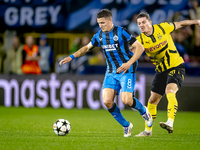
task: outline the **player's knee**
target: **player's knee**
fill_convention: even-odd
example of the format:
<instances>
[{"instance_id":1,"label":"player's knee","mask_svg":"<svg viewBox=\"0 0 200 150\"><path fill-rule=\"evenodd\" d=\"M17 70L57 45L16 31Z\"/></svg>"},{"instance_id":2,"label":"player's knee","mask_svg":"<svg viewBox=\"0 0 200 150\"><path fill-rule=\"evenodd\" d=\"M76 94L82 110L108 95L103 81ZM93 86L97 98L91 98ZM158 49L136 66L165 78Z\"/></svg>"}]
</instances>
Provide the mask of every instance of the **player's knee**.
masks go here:
<instances>
[{"instance_id":1,"label":"player's knee","mask_svg":"<svg viewBox=\"0 0 200 150\"><path fill-rule=\"evenodd\" d=\"M153 104L157 105L161 99L162 97L163 96L159 94L151 91L151 94L149 100L148 98L148 102L151 104Z\"/></svg>"},{"instance_id":2,"label":"player's knee","mask_svg":"<svg viewBox=\"0 0 200 150\"><path fill-rule=\"evenodd\" d=\"M165 94L171 93L175 93L177 92L173 89L169 88L165 90Z\"/></svg>"},{"instance_id":3,"label":"player's knee","mask_svg":"<svg viewBox=\"0 0 200 150\"><path fill-rule=\"evenodd\" d=\"M128 92L122 92L121 95L121 100L124 105L128 106L132 106L133 104L133 94Z\"/></svg>"},{"instance_id":4,"label":"player's knee","mask_svg":"<svg viewBox=\"0 0 200 150\"><path fill-rule=\"evenodd\" d=\"M123 104L125 104L127 106L132 106L133 104L133 98L131 97L125 96L127 97L125 97L121 99Z\"/></svg>"},{"instance_id":5,"label":"player's knee","mask_svg":"<svg viewBox=\"0 0 200 150\"><path fill-rule=\"evenodd\" d=\"M130 100L124 100L126 101L122 101L124 105L125 104L127 106L131 107L133 102L128 101Z\"/></svg>"},{"instance_id":6,"label":"player's knee","mask_svg":"<svg viewBox=\"0 0 200 150\"><path fill-rule=\"evenodd\" d=\"M104 100L103 101L104 105L109 109L110 108L113 106L113 101L106 99Z\"/></svg>"},{"instance_id":7,"label":"player's knee","mask_svg":"<svg viewBox=\"0 0 200 150\"><path fill-rule=\"evenodd\" d=\"M161 98L159 97L150 97L148 101L148 102L152 104L156 104L156 106L159 102Z\"/></svg>"},{"instance_id":8,"label":"player's knee","mask_svg":"<svg viewBox=\"0 0 200 150\"><path fill-rule=\"evenodd\" d=\"M165 94L172 93L176 93L178 91L178 87L177 84L173 83L171 83L167 85L165 90Z\"/></svg>"}]
</instances>

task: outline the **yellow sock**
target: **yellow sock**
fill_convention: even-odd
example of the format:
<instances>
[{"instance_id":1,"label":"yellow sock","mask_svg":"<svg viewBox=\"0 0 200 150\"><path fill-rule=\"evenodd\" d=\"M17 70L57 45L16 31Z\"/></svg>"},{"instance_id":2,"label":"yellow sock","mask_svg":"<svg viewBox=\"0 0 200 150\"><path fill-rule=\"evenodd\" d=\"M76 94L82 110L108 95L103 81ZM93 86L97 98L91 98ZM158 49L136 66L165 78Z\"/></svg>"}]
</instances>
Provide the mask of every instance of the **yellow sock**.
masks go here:
<instances>
[{"instance_id":1,"label":"yellow sock","mask_svg":"<svg viewBox=\"0 0 200 150\"><path fill-rule=\"evenodd\" d=\"M153 122L156 118L157 112L157 105L153 104L152 104L148 102L147 109L148 107L149 112L151 115L153 119ZM152 131L153 125L152 127L148 127L145 122L145 131Z\"/></svg>"},{"instance_id":2,"label":"yellow sock","mask_svg":"<svg viewBox=\"0 0 200 150\"><path fill-rule=\"evenodd\" d=\"M168 113L168 120L172 122L174 122L174 120L176 113L178 109L178 105L175 93L169 93L166 95L168 102L168 109L167 107Z\"/></svg>"}]
</instances>

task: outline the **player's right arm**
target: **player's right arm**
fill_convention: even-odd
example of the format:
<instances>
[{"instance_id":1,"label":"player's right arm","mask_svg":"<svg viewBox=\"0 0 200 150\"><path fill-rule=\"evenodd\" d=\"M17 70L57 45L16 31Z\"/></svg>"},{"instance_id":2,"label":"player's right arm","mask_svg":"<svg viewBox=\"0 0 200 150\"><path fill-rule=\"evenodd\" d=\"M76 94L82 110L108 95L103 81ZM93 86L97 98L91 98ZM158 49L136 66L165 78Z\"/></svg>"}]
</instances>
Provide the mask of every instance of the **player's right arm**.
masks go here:
<instances>
[{"instance_id":1,"label":"player's right arm","mask_svg":"<svg viewBox=\"0 0 200 150\"><path fill-rule=\"evenodd\" d=\"M129 61L128 59L128 62L122 64L117 70L118 74L119 73L123 72L123 74L130 68L132 64L136 62L142 54L144 50L144 48L140 42L125 29L123 29L122 34L124 38L124 40L128 41L128 42L130 46L128 47L131 47L131 51L135 53L134 54L130 59Z\"/></svg>"},{"instance_id":2,"label":"player's right arm","mask_svg":"<svg viewBox=\"0 0 200 150\"><path fill-rule=\"evenodd\" d=\"M90 43L85 46L84 46L78 50L78 51L71 55L61 60L59 63L60 66L63 64L70 62L72 59L80 57L84 55L91 49L94 47L91 42Z\"/></svg>"},{"instance_id":3,"label":"player's right arm","mask_svg":"<svg viewBox=\"0 0 200 150\"><path fill-rule=\"evenodd\" d=\"M123 63L117 70L118 74L119 73L123 72L123 74L130 68L132 64L136 62L140 57L144 51L144 48L140 42L136 40L131 46L135 53L134 54L131 58L127 63Z\"/></svg>"},{"instance_id":4,"label":"player's right arm","mask_svg":"<svg viewBox=\"0 0 200 150\"><path fill-rule=\"evenodd\" d=\"M198 25L199 28L200 26L200 20L183 20L185 21L175 22L174 22L176 30L186 26L194 25Z\"/></svg>"}]
</instances>

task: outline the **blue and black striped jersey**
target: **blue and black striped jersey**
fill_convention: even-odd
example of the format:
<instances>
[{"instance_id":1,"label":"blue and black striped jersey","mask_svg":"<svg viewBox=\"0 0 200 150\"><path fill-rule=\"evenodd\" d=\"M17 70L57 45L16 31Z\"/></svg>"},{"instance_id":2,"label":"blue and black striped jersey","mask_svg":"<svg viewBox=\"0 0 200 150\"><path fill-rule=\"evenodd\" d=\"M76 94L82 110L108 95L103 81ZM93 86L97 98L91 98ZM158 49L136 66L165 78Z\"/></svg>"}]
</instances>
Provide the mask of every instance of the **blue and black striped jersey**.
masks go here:
<instances>
[{"instance_id":1,"label":"blue and black striped jersey","mask_svg":"<svg viewBox=\"0 0 200 150\"><path fill-rule=\"evenodd\" d=\"M91 41L92 45L97 47L101 46L103 50L104 55L106 59L107 67L107 71L108 69L109 73L116 73L118 68L124 63L128 62L131 58L133 55L133 54L129 49L129 44L132 45L136 40L136 38L130 34L127 30L123 28L118 26L114 26L112 30L109 32L104 32L101 30L94 35ZM135 62L129 69L127 72L135 72L138 62Z\"/></svg>"}]
</instances>

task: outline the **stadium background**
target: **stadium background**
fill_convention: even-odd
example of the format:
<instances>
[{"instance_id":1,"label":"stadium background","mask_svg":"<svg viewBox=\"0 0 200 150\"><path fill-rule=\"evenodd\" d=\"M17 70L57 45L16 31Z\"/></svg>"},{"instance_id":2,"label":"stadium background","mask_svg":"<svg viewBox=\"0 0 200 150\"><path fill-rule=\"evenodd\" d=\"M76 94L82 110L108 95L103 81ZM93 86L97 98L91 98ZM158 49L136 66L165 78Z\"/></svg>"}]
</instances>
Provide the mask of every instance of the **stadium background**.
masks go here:
<instances>
[{"instance_id":1,"label":"stadium background","mask_svg":"<svg viewBox=\"0 0 200 150\"><path fill-rule=\"evenodd\" d=\"M186 18L191 7L191 1L185 0L83 0L21 0L0 0L0 36L1 48L5 53L11 46L11 40L12 36L17 35L23 45L27 35L32 35L37 45L41 34L46 34L48 43L52 47L54 55L54 65L50 74L40 75L11 75L6 72L7 67L5 60L6 58L1 51L0 62L0 105L8 107L14 106L18 107L21 105L25 107L39 107L44 108L49 106L55 108L63 107L68 109L73 108L81 108L88 107L92 109L98 109L103 107L101 95L101 87L106 65L90 64L84 61L80 71L76 70L79 66L72 71L72 64L69 65L64 72L60 72L58 68L58 64L60 57L69 55L73 42L77 37L81 38L86 35L91 38L94 33L99 30L98 24L96 22L96 14L103 8L107 8L112 11L114 24L122 26L127 28L131 21L133 15L146 10L150 15L154 24L164 21L172 21L176 13L180 14L178 22ZM187 74L182 88L177 95L179 103L179 110L190 111L200 111L198 93L200 90L200 66L198 61L196 66L193 61L194 55L192 52L188 52L190 56L190 61L186 67ZM139 64L137 73L136 96L145 105L150 93L150 88L153 77L154 67L149 63L141 62ZM167 100L164 98L158 106L158 110L166 110L166 106ZM121 109L126 108L121 104L119 104ZM120 103L120 97L115 100Z\"/></svg>"}]
</instances>

